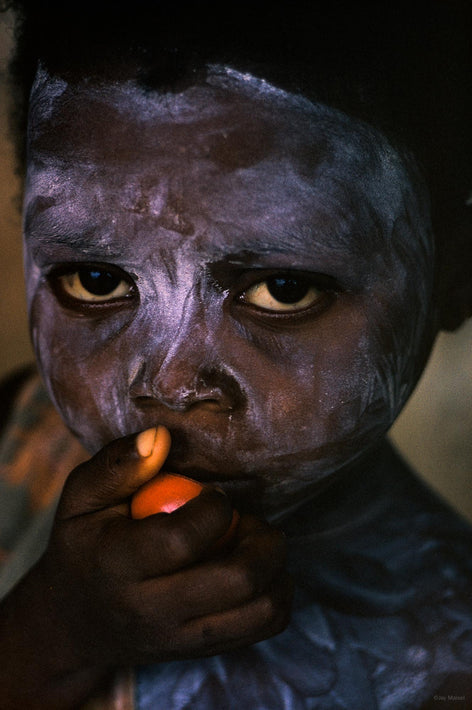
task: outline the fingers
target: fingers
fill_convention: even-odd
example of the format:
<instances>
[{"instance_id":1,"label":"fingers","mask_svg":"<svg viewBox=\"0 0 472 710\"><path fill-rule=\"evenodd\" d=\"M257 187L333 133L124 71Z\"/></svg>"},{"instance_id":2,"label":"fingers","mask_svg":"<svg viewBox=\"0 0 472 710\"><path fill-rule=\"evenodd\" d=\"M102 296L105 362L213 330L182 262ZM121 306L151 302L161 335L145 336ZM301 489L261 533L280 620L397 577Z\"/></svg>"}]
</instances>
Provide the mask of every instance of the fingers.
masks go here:
<instances>
[{"instance_id":1,"label":"fingers","mask_svg":"<svg viewBox=\"0 0 472 710\"><path fill-rule=\"evenodd\" d=\"M171 574L150 578L133 586L133 597L139 598L139 619L144 621L144 626L135 639L143 654L142 661L148 661L211 655L254 643L280 632L288 624L293 593L292 582L284 570L286 552L284 537L268 525L248 516L241 519L241 528L235 548L226 555L181 569ZM147 640L145 648L140 642L145 636Z\"/></svg>"},{"instance_id":2,"label":"fingers","mask_svg":"<svg viewBox=\"0 0 472 710\"><path fill-rule=\"evenodd\" d=\"M196 566L185 568L180 564L176 567L177 572L160 581L160 594L172 597L179 588L179 610L182 619L190 619L208 614L217 613L242 605L262 594L276 577L282 573L286 559L286 545L282 534L265 523L248 516L241 519L242 533L238 534L239 541L229 554L207 560ZM153 580L149 580L148 593L152 599L153 592Z\"/></svg>"},{"instance_id":3,"label":"fingers","mask_svg":"<svg viewBox=\"0 0 472 710\"><path fill-rule=\"evenodd\" d=\"M113 511L71 518L60 525L55 544L50 544L48 574L52 568L51 560L60 571L54 586L63 616L72 609L72 618L68 622L85 657L98 658L104 648L115 662L138 663L210 655L253 643L278 633L287 623L291 602L291 584L284 570L285 548L283 536L267 524L249 516L242 516L233 548L213 558L208 558L209 551L232 520L232 508L225 495L216 490L208 489L171 514L161 514L137 521ZM88 642L91 633L95 639L93 649ZM59 589L64 578L67 582L63 590ZM76 629L75 620L80 618L80 627ZM74 555L69 554L75 544Z\"/></svg>"},{"instance_id":4,"label":"fingers","mask_svg":"<svg viewBox=\"0 0 472 710\"><path fill-rule=\"evenodd\" d=\"M262 594L237 607L222 612L210 614L182 622L178 620L176 624L167 628L158 622L154 626L152 615L146 615L146 627L136 641L141 663L215 655L250 645L271 637L283 631L289 622L293 595L293 582L285 572L276 577ZM160 648L156 646L156 640L163 642ZM143 639L147 641L143 644L139 643Z\"/></svg>"},{"instance_id":5,"label":"fingers","mask_svg":"<svg viewBox=\"0 0 472 710\"><path fill-rule=\"evenodd\" d=\"M168 430L162 425L135 435L126 437L112 442L90 459L74 469L67 479L57 515L58 519L65 519L97 511L117 504L128 498L144 483L159 471L168 454L171 442Z\"/></svg>"},{"instance_id":6,"label":"fingers","mask_svg":"<svg viewBox=\"0 0 472 710\"><path fill-rule=\"evenodd\" d=\"M190 650L195 648L195 655L215 655L253 644L276 635L285 629L289 621L293 597L293 581L285 572L272 581L272 583L266 591L245 604L227 611L191 620L184 627L181 643Z\"/></svg>"},{"instance_id":7,"label":"fingers","mask_svg":"<svg viewBox=\"0 0 472 710\"><path fill-rule=\"evenodd\" d=\"M137 520L121 516L110 517L109 522L102 531L100 543L103 549L108 545L108 554L102 554L102 560L108 561L111 574L116 564L120 566L120 574L127 578L141 581L166 575L170 575L177 570L184 569L204 558L207 552L229 527L232 517L232 508L228 497L218 489L206 487L198 496L170 514L164 513ZM175 597L175 585L178 580L169 583L171 597ZM125 559L128 563L127 569L122 569Z\"/></svg>"},{"instance_id":8,"label":"fingers","mask_svg":"<svg viewBox=\"0 0 472 710\"><path fill-rule=\"evenodd\" d=\"M240 609L249 627L254 619L254 614L248 615L253 603L259 600L259 606L268 595L271 599L276 593L277 581L285 578L284 568L286 557L285 541L281 533L262 522L248 516L241 519L245 529L239 542L233 550L225 556L221 556L187 567L182 567L172 574L164 576L150 577L139 586L139 592L142 608L148 608L151 618L156 599L159 598L160 612L165 611L165 616L178 618L180 623L186 623L201 620L205 617L213 618L220 614Z\"/></svg>"}]
</instances>

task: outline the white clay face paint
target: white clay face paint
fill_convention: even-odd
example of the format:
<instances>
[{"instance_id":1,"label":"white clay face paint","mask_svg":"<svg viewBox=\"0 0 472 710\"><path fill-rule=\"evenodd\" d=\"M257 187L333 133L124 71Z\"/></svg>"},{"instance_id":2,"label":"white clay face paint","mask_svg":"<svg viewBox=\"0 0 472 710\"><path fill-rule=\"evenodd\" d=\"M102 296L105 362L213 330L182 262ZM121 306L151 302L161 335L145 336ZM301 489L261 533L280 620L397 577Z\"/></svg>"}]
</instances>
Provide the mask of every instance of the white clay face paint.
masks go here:
<instances>
[{"instance_id":1,"label":"white clay face paint","mask_svg":"<svg viewBox=\"0 0 472 710\"><path fill-rule=\"evenodd\" d=\"M174 442L168 463L173 470L235 489L258 488L259 504L267 516L275 517L297 504L325 477L359 457L382 436L413 385L416 374L409 363L422 356L431 336L427 326L432 268L427 209L422 190L411 185L408 169L382 136L373 129L331 109L288 94L254 77L218 67L210 69L207 81L174 96L145 91L131 82L69 86L40 79L30 147L25 212L26 269L30 315L37 354L46 383L66 422L92 452L114 438L161 423L170 429ZM119 271L134 286L128 299L101 307L74 302L63 295L56 271L105 268ZM320 290L322 298L305 309L277 314L251 304L245 297L252 286L289 273L298 285L302 278ZM418 297L414 285L421 278L428 284ZM412 302L418 319L411 318Z\"/></svg>"}]
</instances>

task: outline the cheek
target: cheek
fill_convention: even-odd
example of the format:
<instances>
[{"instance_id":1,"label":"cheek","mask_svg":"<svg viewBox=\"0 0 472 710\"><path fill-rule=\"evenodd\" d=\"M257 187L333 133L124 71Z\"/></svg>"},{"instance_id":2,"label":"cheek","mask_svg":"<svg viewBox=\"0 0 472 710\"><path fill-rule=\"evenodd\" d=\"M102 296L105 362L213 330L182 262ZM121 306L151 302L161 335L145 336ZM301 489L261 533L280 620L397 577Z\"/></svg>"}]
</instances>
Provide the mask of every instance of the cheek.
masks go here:
<instances>
[{"instance_id":1,"label":"cheek","mask_svg":"<svg viewBox=\"0 0 472 710\"><path fill-rule=\"evenodd\" d=\"M34 347L43 378L52 398L66 423L80 438L83 444L91 451L98 449L104 442L126 433L124 404L127 400L127 382L130 358L115 333L127 325L122 320L95 327L78 316L73 318L65 316L55 305L50 295L40 291L32 300L30 315L31 332Z\"/></svg>"},{"instance_id":2,"label":"cheek","mask_svg":"<svg viewBox=\"0 0 472 710\"><path fill-rule=\"evenodd\" d=\"M284 457L290 458L295 454L301 459L320 462L320 471L324 465L331 468L359 453L391 425L391 412L383 381L383 352L369 329L368 318L363 309L339 306L334 313L316 322L311 330L294 340L278 341L278 347L266 360L263 367L248 373L246 382L250 382L250 401L253 405L252 418L255 430L259 431L267 449L266 454L271 463Z\"/></svg>"},{"instance_id":3,"label":"cheek","mask_svg":"<svg viewBox=\"0 0 472 710\"><path fill-rule=\"evenodd\" d=\"M354 333L348 349L342 342L333 343L328 347L317 348L312 357L311 362L291 371L291 375L285 379L284 388L289 404L284 413L284 419L291 442L299 442L300 447L309 440L313 447L320 448L338 446L345 441L358 445L375 431L389 426L389 407L385 399L378 368L379 354L373 352L373 346L367 337Z\"/></svg>"}]
</instances>

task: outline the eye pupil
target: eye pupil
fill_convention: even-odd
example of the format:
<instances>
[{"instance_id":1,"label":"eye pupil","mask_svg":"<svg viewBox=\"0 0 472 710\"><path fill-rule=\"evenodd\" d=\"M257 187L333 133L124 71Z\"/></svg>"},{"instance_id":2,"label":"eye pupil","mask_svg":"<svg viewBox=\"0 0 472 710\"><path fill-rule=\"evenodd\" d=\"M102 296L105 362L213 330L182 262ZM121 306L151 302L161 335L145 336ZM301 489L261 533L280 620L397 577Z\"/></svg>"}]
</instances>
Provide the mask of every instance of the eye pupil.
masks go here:
<instances>
[{"instance_id":1,"label":"eye pupil","mask_svg":"<svg viewBox=\"0 0 472 710\"><path fill-rule=\"evenodd\" d=\"M107 271L94 269L86 270L84 269L79 271L79 280L84 288L91 293L97 296L104 296L114 291L120 283L121 279L117 275Z\"/></svg>"},{"instance_id":2,"label":"eye pupil","mask_svg":"<svg viewBox=\"0 0 472 710\"><path fill-rule=\"evenodd\" d=\"M296 303L302 300L308 293L310 286L307 280L301 278L287 277L273 277L267 280L267 289L272 297L281 303L290 304Z\"/></svg>"}]
</instances>

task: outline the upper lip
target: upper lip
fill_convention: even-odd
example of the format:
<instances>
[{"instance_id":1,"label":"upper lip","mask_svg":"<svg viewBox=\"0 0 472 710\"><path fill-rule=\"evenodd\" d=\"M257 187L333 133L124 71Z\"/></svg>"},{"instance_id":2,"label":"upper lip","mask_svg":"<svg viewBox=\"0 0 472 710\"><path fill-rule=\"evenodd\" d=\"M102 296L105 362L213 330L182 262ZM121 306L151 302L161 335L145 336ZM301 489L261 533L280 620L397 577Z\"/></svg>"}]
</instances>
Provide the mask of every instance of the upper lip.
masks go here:
<instances>
[{"instance_id":1,"label":"upper lip","mask_svg":"<svg viewBox=\"0 0 472 710\"><path fill-rule=\"evenodd\" d=\"M211 434L207 429L204 433L186 430L183 426L172 426L167 420L165 424L169 429L172 440L170 452L163 466L163 470L186 476L205 484L218 486L227 491L246 491L262 486L261 477L255 471L239 470L236 460L227 459L226 453L221 451L213 444Z\"/></svg>"},{"instance_id":2,"label":"upper lip","mask_svg":"<svg viewBox=\"0 0 472 710\"><path fill-rule=\"evenodd\" d=\"M204 483L222 482L228 479L240 479L239 471L230 468L229 462L225 462L224 457L215 447L208 434L196 436L193 432L187 432L181 429L169 428L172 439L171 448L165 466L170 471L194 478Z\"/></svg>"}]
</instances>

